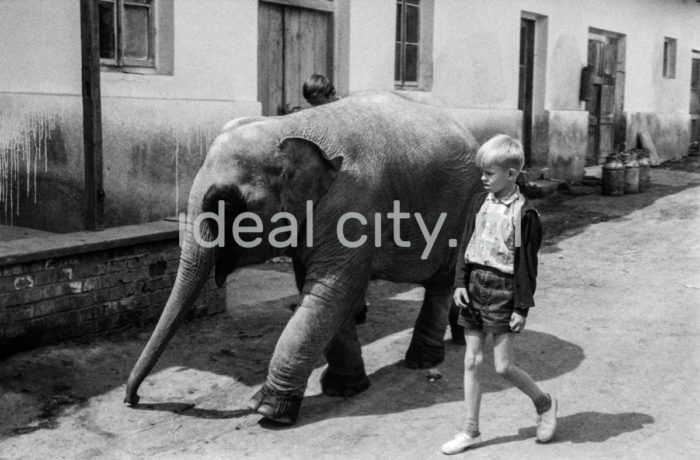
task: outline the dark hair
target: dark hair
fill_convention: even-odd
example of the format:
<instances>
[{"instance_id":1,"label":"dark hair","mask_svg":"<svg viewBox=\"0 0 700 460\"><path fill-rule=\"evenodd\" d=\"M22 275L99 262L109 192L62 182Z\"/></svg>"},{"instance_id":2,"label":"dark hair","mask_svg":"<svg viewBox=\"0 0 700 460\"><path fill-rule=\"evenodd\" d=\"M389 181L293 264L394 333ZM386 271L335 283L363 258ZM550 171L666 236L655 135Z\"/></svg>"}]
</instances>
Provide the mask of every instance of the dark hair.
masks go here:
<instances>
[{"instance_id":1,"label":"dark hair","mask_svg":"<svg viewBox=\"0 0 700 460\"><path fill-rule=\"evenodd\" d=\"M329 98L335 95L335 89L332 83L326 76L319 74L313 74L303 83L303 97L307 100L315 96L322 96L326 98Z\"/></svg>"}]
</instances>

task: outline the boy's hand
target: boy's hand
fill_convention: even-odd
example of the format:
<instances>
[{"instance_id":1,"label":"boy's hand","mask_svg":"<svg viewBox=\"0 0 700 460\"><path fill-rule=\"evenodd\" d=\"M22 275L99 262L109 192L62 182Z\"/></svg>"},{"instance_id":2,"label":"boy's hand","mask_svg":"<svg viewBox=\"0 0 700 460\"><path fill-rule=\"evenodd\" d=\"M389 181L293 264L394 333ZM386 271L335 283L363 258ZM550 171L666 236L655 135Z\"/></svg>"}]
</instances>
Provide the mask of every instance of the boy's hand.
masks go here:
<instances>
[{"instance_id":1,"label":"boy's hand","mask_svg":"<svg viewBox=\"0 0 700 460\"><path fill-rule=\"evenodd\" d=\"M521 332L524 330L526 322L526 317L521 315L516 312L513 312L511 317L510 324L509 322L510 327L513 332Z\"/></svg>"},{"instance_id":2,"label":"boy's hand","mask_svg":"<svg viewBox=\"0 0 700 460\"><path fill-rule=\"evenodd\" d=\"M456 305L462 308L466 308L468 303L468 298L467 289L463 287L459 287L461 288L456 288L453 295L453 299Z\"/></svg>"}]
</instances>

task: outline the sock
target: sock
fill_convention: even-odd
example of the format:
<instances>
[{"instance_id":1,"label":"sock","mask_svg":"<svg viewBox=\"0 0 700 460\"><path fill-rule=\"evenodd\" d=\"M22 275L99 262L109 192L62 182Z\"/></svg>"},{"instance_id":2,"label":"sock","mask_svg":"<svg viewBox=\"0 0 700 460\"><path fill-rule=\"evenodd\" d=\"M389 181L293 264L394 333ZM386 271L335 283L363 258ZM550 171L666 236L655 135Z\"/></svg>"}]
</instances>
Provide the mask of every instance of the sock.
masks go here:
<instances>
[{"instance_id":1,"label":"sock","mask_svg":"<svg viewBox=\"0 0 700 460\"><path fill-rule=\"evenodd\" d=\"M552 402L551 398L549 394L543 394L534 400L534 404L538 415L540 415L547 411L551 408Z\"/></svg>"},{"instance_id":2,"label":"sock","mask_svg":"<svg viewBox=\"0 0 700 460\"><path fill-rule=\"evenodd\" d=\"M477 418L467 418L465 431L467 435L473 438L480 436L479 426L479 422Z\"/></svg>"}]
</instances>

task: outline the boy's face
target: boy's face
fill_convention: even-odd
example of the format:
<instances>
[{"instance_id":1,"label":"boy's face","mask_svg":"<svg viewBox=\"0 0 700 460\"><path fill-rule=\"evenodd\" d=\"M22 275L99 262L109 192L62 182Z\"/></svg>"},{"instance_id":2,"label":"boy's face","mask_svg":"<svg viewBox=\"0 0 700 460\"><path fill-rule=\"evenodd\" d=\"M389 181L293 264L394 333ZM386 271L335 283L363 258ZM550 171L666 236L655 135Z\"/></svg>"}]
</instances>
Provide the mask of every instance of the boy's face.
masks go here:
<instances>
[{"instance_id":1,"label":"boy's face","mask_svg":"<svg viewBox=\"0 0 700 460\"><path fill-rule=\"evenodd\" d=\"M507 168L493 164L488 164L483 167L481 177L485 190L492 193L498 197L511 192L514 188L515 180L517 176L514 168Z\"/></svg>"}]
</instances>

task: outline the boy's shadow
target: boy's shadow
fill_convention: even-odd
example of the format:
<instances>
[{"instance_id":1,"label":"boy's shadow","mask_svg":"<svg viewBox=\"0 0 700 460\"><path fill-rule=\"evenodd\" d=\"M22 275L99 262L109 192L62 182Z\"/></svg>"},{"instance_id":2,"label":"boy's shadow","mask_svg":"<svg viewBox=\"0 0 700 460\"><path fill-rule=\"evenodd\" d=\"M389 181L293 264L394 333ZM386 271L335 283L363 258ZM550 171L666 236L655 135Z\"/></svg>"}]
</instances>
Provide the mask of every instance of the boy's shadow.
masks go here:
<instances>
[{"instance_id":1,"label":"boy's shadow","mask_svg":"<svg viewBox=\"0 0 700 460\"><path fill-rule=\"evenodd\" d=\"M399 413L439 404L463 401L463 366L464 346L455 345L448 341L446 345L446 353L444 362L437 366L442 376L439 380L430 382L427 369L419 370L409 369L400 361L382 367L369 375L372 384L368 390L353 398L335 398L320 394L305 397L299 420L296 427L334 417L356 416ZM515 361L537 381L552 379L572 371L578 367L585 358L583 349L577 345L564 341L553 335L530 330L519 335ZM492 341L488 340L485 346L485 370L481 388L484 393L501 391L513 387L510 383L495 374L492 362Z\"/></svg>"},{"instance_id":2,"label":"boy's shadow","mask_svg":"<svg viewBox=\"0 0 700 460\"><path fill-rule=\"evenodd\" d=\"M654 423L654 419L650 415L634 412L611 414L589 411L570 415L558 418L557 432L550 443L569 442L575 443L604 442L625 433L643 429L646 424ZM517 435L503 436L486 440L483 445L493 445L534 438L536 434L536 427L520 428Z\"/></svg>"}]
</instances>

